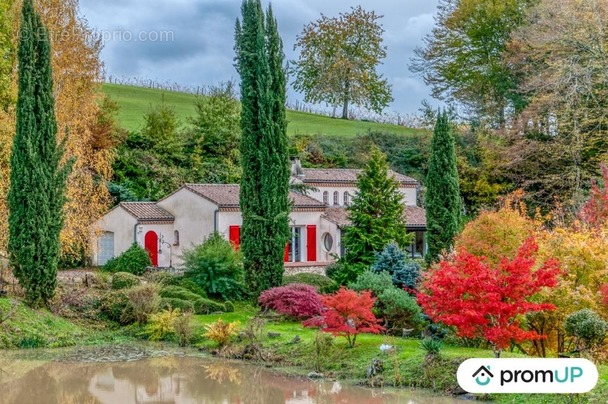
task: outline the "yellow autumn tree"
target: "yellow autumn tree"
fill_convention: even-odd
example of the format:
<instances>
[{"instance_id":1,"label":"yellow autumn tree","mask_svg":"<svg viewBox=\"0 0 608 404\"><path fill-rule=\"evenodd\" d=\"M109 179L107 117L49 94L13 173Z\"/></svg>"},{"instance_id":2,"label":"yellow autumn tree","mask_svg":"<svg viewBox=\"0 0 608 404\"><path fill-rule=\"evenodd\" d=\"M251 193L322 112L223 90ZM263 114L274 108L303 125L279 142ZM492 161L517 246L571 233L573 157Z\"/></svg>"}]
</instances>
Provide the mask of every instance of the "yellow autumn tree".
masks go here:
<instances>
[{"instance_id":1,"label":"yellow autumn tree","mask_svg":"<svg viewBox=\"0 0 608 404\"><path fill-rule=\"evenodd\" d=\"M7 196L9 185L10 155L15 122L16 86L14 75L16 64L16 32L17 11L14 0L0 0L0 258L7 244L8 229Z\"/></svg>"},{"instance_id":2,"label":"yellow autumn tree","mask_svg":"<svg viewBox=\"0 0 608 404\"><path fill-rule=\"evenodd\" d=\"M52 62L58 129L58 136L67 138L65 158L75 158L74 168L68 182L65 224L61 234L62 255L65 259L76 262L88 251L91 224L107 209L110 200L105 181L111 178L113 154L111 142L104 142L103 137L108 135L104 112L100 107L102 100L101 88L103 67L99 57L102 44L97 35L78 14L79 5L77 0L38 0L36 6L49 30L53 52ZM0 126L9 126L9 133L14 133L14 123L9 119L2 119ZM0 250L5 249L5 225L0 231ZM20 0L0 0L12 3L13 9L21 7ZM1 166L0 178L8 177L7 167ZM7 191L0 184L0 199L5 200ZM0 207L0 217L6 217L6 207L4 203ZM17 79L13 68L13 82ZM13 32L12 40L16 41L16 36ZM11 143L8 138L5 145Z\"/></svg>"},{"instance_id":3,"label":"yellow autumn tree","mask_svg":"<svg viewBox=\"0 0 608 404\"><path fill-rule=\"evenodd\" d=\"M537 239L539 246L539 255L544 259L551 257L559 260L562 273L558 285L549 291L542 292L539 298L555 305L557 310L546 312L536 313L528 316L528 324L534 330L547 336L546 340L534 341L533 346L535 353L541 356L569 351L568 340L563 325L567 316L576 311L587 308L602 313L603 308L599 291L601 285L608 283L608 229L598 232L561 227L556 229L539 233Z\"/></svg>"},{"instance_id":4,"label":"yellow autumn tree","mask_svg":"<svg viewBox=\"0 0 608 404\"><path fill-rule=\"evenodd\" d=\"M504 257L513 258L524 240L528 238L534 231L540 227L540 223L528 217L526 207L523 201L523 192L517 191L505 197L500 208L495 211L484 211L476 218L467 224L455 241L455 250L465 246L468 252L479 257L485 257L487 261L495 265Z\"/></svg>"}]
</instances>

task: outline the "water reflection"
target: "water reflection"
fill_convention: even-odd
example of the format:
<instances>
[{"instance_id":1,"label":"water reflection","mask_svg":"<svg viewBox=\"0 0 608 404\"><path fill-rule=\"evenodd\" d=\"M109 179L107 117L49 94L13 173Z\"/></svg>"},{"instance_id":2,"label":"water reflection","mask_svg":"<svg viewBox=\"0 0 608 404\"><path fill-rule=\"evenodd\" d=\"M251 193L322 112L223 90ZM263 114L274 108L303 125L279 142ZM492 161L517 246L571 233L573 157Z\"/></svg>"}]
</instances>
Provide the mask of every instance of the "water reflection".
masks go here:
<instances>
[{"instance_id":1,"label":"water reflection","mask_svg":"<svg viewBox=\"0 0 608 404\"><path fill-rule=\"evenodd\" d=\"M63 404L124 403L248 403L257 404L288 403L292 404L315 403L454 403L453 399L440 397L436 398L417 392L404 391L394 392L366 389L342 385L336 382L312 382L306 379L285 377L261 368L191 357L165 357L122 363L66 363L56 362L39 365L32 369L27 369L27 360L21 365L12 360L8 370L0 373L0 403L59 403ZM0 366L7 365L5 360Z\"/></svg>"}]
</instances>

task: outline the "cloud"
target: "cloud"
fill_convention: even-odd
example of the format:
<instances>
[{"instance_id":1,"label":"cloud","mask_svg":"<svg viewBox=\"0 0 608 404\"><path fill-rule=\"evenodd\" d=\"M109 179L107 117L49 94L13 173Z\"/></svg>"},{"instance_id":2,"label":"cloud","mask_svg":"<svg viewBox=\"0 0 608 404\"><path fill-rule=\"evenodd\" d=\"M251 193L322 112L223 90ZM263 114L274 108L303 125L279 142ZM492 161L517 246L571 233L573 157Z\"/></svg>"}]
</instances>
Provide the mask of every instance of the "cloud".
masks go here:
<instances>
[{"instance_id":1,"label":"cloud","mask_svg":"<svg viewBox=\"0 0 608 404\"><path fill-rule=\"evenodd\" d=\"M107 75L117 77L138 77L193 86L211 85L237 77L233 64L233 46L234 22L240 15L241 0L81 0L81 13L106 39L101 56L105 63ZM427 98L429 91L421 80L410 75L407 66L416 46L420 45L423 37L433 28L433 18L438 0L378 0L373 3L373 10L384 16L382 22L385 29L385 41L389 54L379 70L386 76L393 86L395 102L390 107L404 113L411 113L416 111L422 99ZM282 0L273 2L273 9L278 21L287 60L297 59L297 54L292 48L304 25L323 14L333 16L346 11L359 3L322 0ZM290 90L289 95L290 100L303 99L302 95Z\"/></svg>"}]
</instances>

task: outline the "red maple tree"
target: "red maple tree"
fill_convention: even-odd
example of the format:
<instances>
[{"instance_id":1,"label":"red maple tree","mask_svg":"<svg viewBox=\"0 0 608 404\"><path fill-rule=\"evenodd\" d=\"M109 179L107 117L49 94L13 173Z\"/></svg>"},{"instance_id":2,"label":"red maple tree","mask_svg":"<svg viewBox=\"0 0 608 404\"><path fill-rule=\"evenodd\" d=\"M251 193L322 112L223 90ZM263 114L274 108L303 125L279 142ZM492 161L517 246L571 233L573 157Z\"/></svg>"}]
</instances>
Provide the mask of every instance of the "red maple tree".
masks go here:
<instances>
[{"instance_id":1,"label":"red maple tree","mask_svg":"<svg viewBox=\"0 0 608 404\"><path fill-rule=\"evenodd\" d=\"M549 259L536 269L536 261L535 257L538 247L533 237L529 237L522 245L513 259L504 258L496 265L490 264L483 258L472 255L463 248L449 261L441 261L437 269L427 273L424 278L422 292L418 293L418 302L431 320L455 327L459 336L472 338L481 337L491 344L497 358L502 350L510 346L511 342L518 342L545 338L534 331L525 330L520 322L521 316L529 312L556 309L552 304L530 302L528 299L545 287L552 287L556 285L560 271L557 260Z\"/></svg>"},{"instance_id":2,"label":"red maple tree","mask_svg":"<svg viewBox=\"0 0 608 404\"><path fill-rule=\"evenodd\" d=\"M304 327L320 327L323 332L327 332L337 336L342 336L346 338L350 347L354 347L358 333L369 333L378 334L385 329L377 323L381 322L375 316L372 311L375 301L370 291L365 291L359 294L355 291L342 287L339 291L334 294L322 296L322 300L325 308L321 316L314 317L303 322Z\"/></svg>"},{"instance_id":3,"label":"red maple tree","mask_svg":"<svg viewBox=\"0 0 608 404\"><path fill-rule=\"evenodd\" d=\"M601 188L596 180L592 179L590 193L590 198L582 205L578 214L578 218L584 223L595 229L599 229L607 223L608 219L608 168L605 164L601 164L602 178L603 185Z\"/></svg>"}]
</instances>

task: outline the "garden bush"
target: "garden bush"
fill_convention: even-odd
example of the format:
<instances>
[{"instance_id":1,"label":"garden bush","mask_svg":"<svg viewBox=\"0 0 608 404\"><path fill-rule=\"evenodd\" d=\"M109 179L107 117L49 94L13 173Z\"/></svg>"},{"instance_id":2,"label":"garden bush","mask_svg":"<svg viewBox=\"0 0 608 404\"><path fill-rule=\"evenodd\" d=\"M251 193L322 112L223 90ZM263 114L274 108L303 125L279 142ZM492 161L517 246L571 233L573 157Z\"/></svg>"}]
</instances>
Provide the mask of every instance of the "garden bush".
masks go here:
<instances>
[{"instance_id":1,"label":"garden bush","mask_svg":"<svg viewBox=\"0 0 608 404\"><path fill-rule=\"evenodd\" d=\"M564 327L568 335L575 337L585 348L592 348L602 343L608 334L608 323L604 320L596 313L589 309L584 309L573 313L568 316L564 324Z\"/></svg>"},{"instance_id":2,"label":"garden bush","mask_svg":"<svg viewBox=\"0 0 608 404\"><path fill-rule=\"evenodd\" d=\"M215 322L210 324L205 325L206 332L203 336L217 343L219 347L225 346L233 337L237 335L240 323L239 321L229 323L225 322L221 319L219 319Z\"/></svg>"},{"instance_id":3,"label":"garden bush","mask_svg":"<svg viewBox=\"0 0 608 404\"><path fill-rule=\"evenodd\" d=\"M161 302L161 298L159 294L159 289L158 285L151 283L147 283L127 290L126 293L130 304L133 309L133 313L137 322L141 324L146 323L149 317L158 311Z\"/></svg>"},{"instance_id":4,"label":"garden bush","mask_svg":"<svg viewBox=\"0 0 608 404\"><path fill-rule=\"evenodd\" d=\"M165 340L175 332L174 321L182 314L179 308L176 309L170 308L157 313L150 315L149 322L146 327L146 332L148 335L148 340L155 341Z\"/></svg>"},{"instance_id":5,"label":"garden bush","mask_svg":"<svg viewBox=\"0 0 608 404\"><path fill-rule=\"evenodd\" d=\"M126 292L126 290L117 290L115 291L111 291L103 295L100 300L99 310L101 318L119 323L123 325L132 324L135 320L133 310Z\"/></svg>"},{"instance_id":6,"label":"garden bush","mask_svg":"<svg viewBox=\"0 0 608 404\"><path fill-rule=\"evenodd\" d=\"M166 286L161 288L159 293L161 297L166 298L172 298L177 299L194 302L202 297L195 293L180 286Z\"/></svg>"},{"instance_id":7,"label":"garden bush","mask_svg":"<svg viewBox=\"0 0 608 404\"><path fill-rule=\"evenodd\" d=\"M329 277L317 274L305 273L299 273L301 274L289 275L283 277L283 285L287 285L297 283L305 284L313 286L317 289L318 292L322 294L333 293L338 290L339 286L336 282L329 278Z\"/></svg>"},{"instance_id":8,"label":"garden bush","mask_svg":"<svg viewBox=\"0 0 608 404\"><path fill-rule=\"evenodd\" d=\"M350 284L349 288L359 292L367 290L371 291L376 298L386 290L394 288L391 276L386 272L376 273L369 270L362 273L355 282Z\"/></svg>"},{"instance_id":9,"label":"garden bush","mask_svg":"<svg viewBox=\"0 0 608 404\"><path fill-rule=\"evenodd\" d=\"M346 285L349 280L356 279L359 275L365 271L365 266L362 264L358 264L348 263L343 259L341 259L333 263L332 263L326 267L326 275L335 282L339 285Z\"/></svg>"},{"instance_id":10,"label":"garden bush","mask_svg":"<svg viewBox=\"0 0 608 404\"><path fill-rule=\"evenodd\" d=\"M120 255L108 261L103 268L106 271L114 273L117 272L127 272L136 275L142 275L146 270L146 269L152 265L148 252L135 243L132 246Z\"/></svg>"},{"instance_id":11,"label":"garden bush","mask_svg":"<svg viewBox=\"0 0 608 404\"><path fill-rule=\"evenodd\" d=\"M194 312L194 301L185 300L174 298L162 298L160 306L161 309L165 309L172 308L179 309L183 312Z\"/></svg>"},{"instance_id":12,"label":"garden bush","mask_svg":"<svg viewBox=\"0 0 608 404\"><path fill-rule=\"evenodd\" d=\"M192 316L191 312L182 312L178 317L173 320L173 326L175 334L178 340L179 346L183 347L187 346L190 342L192 338L193 333L193 329L191 321L192 320Z\"/></svg>"},{"instance_id":13,"label":"garden bush","mask_svg":"<svg viewBox=\"0 0 608 404\"><path fill-rule=\"evenodd\" d=\"M226 313L227 312L234 312L235 308L233 303L230 301L225 301L224 304Z\"/></svg>"},{"instance_id":14,"label":"garden bush","mask_svg":"<svg viewBox=\"0 0 608 404\"><path fill-rule=\"evenodd\" d=\"M112 277L112 281L111 286L113 290L127 289L139 285L140 281L138 277L130 273L126 272L116 272Z\"/></svg>"},{"instance_id":15,"label":"garden bush","mask_svg":"<svg viewBox=\"0 0 608 404\"><path fill-rule=\"evenodd\" d=\"M406 252L399 247L395 242L390 242L380 253L376 253L375 260L370 269L376 273L386 272L390 274L394 285L398 288L416 289L416 285L420 276L421 267L415 262L407 257Z\"/></svg>"},{"instance_id":16,"label":"garden bush","mask_svg":"<svg viewBox=\"0 0 608 404\"><path fill-rule=\"evenodd\" d=\"M270 309L280 314L293 318L304 319L319 315L323 309L321 298L314 286L296 283L284 286L272 288L263 292L258 299L258 303L265 309Z\"/></svg>"},{"instance_id":17,"label":"garden bush","mask_svg":"<svg viewBox=\"0 0 608 404\"><path fill-rule=\"evenodd\" d=\"M192 280L205 291L208 296L212 298L219 298L223 300L239 300L243 295L243 269L241 256L239 252L235 251L231 243L223 238L219 233L214 233L200 245L184 252L185 277Z\"/></svg>"},{"instance_id":18,"label":"garden bush","mask_svg":"<svg viewBox=\"0 0 608 404\"><path fill-rule=\"evenodd\" d=\"M219 312L226 312L226 308L224 304L213 301L209 299L204 298L200 298L194 302L194 308L196 314L209 314Z\"/></svg>"},{"instance_id":19,"label":"garden bush","mask_svg":"<svg viewBox=\"0 0 608 404\"><path fill-rule=\"evenodd\" d=\"M393 287L383 291L378 297L376 304L380 311L379 315L384 318L392 332L402 335L404 329L420 332L424 324L421 310L414 298L404 290Z\"/></svg>"}]
</instances>

